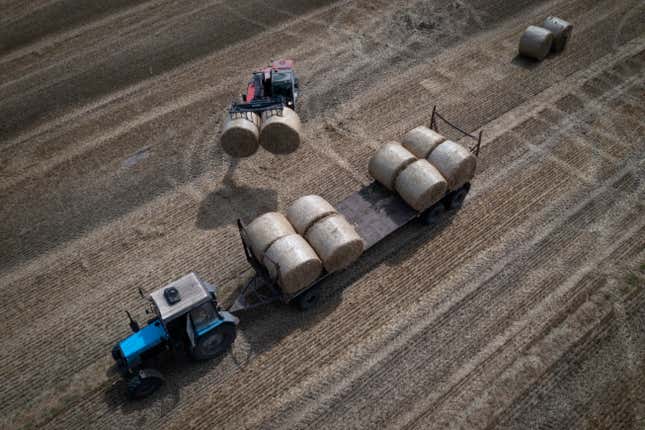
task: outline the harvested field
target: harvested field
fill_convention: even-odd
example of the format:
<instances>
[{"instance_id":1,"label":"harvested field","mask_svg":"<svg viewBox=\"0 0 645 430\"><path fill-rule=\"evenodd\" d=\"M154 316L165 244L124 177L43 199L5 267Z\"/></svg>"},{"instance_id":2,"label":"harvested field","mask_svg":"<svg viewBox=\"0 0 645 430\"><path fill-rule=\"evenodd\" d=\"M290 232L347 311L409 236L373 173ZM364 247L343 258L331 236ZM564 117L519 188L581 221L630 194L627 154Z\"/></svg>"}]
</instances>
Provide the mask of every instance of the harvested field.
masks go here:
<instances>
[{"instance_id":1,"label":"harvested field","mask_svg":"<svg viewBox=\"0 0 645 430\"><path fill-rule=\"evenodd\" d=\"M152 0L97 2L4 0L0 10L0 305L0 428L474 428L641 429L645 424L645 4L636 0L394 0L291 0L187 1ZM435 103L443 115L484 138L473 186L464 207L430 227L414 222L364 253L355 265L324 282L322 304L305 314L287 305L274 305L243 313L232 352L211 362L196 363L179 356L162 366L168 382L151 399L129 403L110 356L112 345L129 333L124 309L146 320L137 289L153 290L191 271L218 285L226 299L250 275L234 221L284 209L299 196L317 194L334 204L370 181L366 163L377 148L419 125L428 125ZM299 108L303 140L295 153L277 156L263 150L235 163L216 145L226 106L243 90L251 71L281 57L294 58L303 93ZM516 57L519 37L529 24L538 24L552 14L574 23L573 36L565 52L537 64Z\"/></svg>"}]
</instances>

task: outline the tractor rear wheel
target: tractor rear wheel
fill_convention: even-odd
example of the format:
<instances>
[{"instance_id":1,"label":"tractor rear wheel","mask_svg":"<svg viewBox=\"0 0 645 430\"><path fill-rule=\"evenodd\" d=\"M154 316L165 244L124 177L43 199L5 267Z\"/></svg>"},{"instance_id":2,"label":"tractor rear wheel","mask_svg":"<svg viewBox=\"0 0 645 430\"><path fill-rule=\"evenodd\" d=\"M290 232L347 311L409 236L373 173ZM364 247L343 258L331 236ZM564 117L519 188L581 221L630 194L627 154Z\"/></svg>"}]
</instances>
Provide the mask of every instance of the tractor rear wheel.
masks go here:
<instances>
[{"instance_id":1,"label":"tractor rear wheel","mask_svg":"<svg viewBox=\"0 0 645 430\"><path fill-rule=\"evenodd\" d=\"M154 393L163 384L164 379L161 373L153 369L142 369L129 379L127 386L128 394L131 399L142 399Z\"/></svg>"},{"instance_id":2,"label":"tractor rear wheel","mask_svg":"<svg viewBox=\"0 0 645 430\"><path fill-rule=\"evenodd\" d=\"M228 350L236 339L236 328L234 324L230 323L222 323L222 324L196 339L197 345L190 350L190 355L197 360L201 360L212 359Z\"/></svg>"}]
</instances>

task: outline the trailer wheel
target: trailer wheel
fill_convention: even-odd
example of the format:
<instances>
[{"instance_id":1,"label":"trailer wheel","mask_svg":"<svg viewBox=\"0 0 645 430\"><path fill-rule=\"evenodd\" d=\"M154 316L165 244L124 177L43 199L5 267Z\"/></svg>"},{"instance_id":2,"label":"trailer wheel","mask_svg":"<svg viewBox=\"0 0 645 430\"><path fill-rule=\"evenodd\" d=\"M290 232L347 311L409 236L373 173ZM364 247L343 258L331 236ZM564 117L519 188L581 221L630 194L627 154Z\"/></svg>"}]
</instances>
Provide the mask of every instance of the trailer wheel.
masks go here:
<instances>
[{"instance_id":1,"label":"trailer wheel","mask_svg":"<svg viewBox=\"0 0 645 430\"><path fill-rule=\"evenodd\" d=\"M445 211L445 206L441 202L436 204L425 212L422 217L422 220L425 225L432 225L438 222L441 217Z\"/></svg>"},{"instance_id":2,"label":"trailer wheel","mask_svg":"<svg viewBox=\"0 0 645 430\"><path fill-rule=\"evenodd\" d=\"M131 399L142 399L152 394L163 384L164 380L163 376L159 371L152 369L143 369L129 379L127 386L128 394Z\"/></svg>"},{"instance_id":3,"label":"trailer wheel","mask_svg":"<svg viewBox=\"0 0 645 430\"><path fill-rule=\"evenodd\" d=\"M301 311L306 311L316 307L320 299L320 293L319 288L320 287L316 286L303 293L296 297L295 303Z\"/></svg>"},{"instance_id":4,"label":"trailer wheel","mask_svg":"<svg viewBox=\"0 0 645 430\"><path fill-rule=\"evenodd\" d=\"M205 360L214 358L228 350L236 339L236 328L234 324L230 323L223 323L207 333L197 338L197 345L190 350L190 355L197 360Z\"/></svg>"},{"instance_id":5,"label":"trailer wheel","mask_svg":"<svg viewBox=\"0 0 645 430\"><path fill-rule=\"evenodd\" d=\"M462 207L466 197L469 191L470 186L464 186L455 192L447 203L447 209L450 210L459 209Z\"/></svg>"}]
</instances>

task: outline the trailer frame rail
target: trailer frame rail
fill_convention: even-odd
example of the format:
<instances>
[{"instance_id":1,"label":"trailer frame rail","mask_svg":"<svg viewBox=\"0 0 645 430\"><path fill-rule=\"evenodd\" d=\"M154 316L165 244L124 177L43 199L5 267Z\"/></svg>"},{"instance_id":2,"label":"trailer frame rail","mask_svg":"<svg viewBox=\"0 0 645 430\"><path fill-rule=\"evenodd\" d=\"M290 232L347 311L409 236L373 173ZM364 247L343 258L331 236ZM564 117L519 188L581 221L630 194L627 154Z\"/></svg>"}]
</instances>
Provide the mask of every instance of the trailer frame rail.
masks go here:
<instances>
[{"instance_id":1,"label":"trailer frame rail","mask_svg":"<svg viewBox=\"0 0 645 430\"><path fill-rule=\"evenodd\" d=\"M441 120L453 129L461 133L464 137L468 137L476 141L468 149L477 156L479 156L480 148L482 140L483 135L483 131L481 129L478 134L474 135L463 130L457 126L452 123L440 114L437 110L437 106L435 104L433 107L430 125L431 129L439 133L437 119Z\"/></svg>"}]
</instances>

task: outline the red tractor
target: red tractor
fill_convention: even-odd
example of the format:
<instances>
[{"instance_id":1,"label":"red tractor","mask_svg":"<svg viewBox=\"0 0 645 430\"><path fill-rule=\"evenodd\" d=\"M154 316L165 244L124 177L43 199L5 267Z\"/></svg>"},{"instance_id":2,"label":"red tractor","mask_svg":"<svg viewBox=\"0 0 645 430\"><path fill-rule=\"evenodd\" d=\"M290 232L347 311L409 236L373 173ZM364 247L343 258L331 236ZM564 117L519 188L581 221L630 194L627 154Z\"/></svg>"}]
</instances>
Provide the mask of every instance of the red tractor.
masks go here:
<instances>
[{"instance_id":1,"label":"red tractor","mask_svg":"<svg viewBox=\"0 0 645 430\"><path fill-rule=\"evenodd\" d=\"M225 152L234 157L247 157L255 153L260 145L272 153L281 154L293 152L300 145L300 119L295 112L295 108L299 93L299 83L294 71L292 60L280 60L272 62L270 66L253 73L241 102L233 102L228 111L221 138L221 144Z\"/></svg>"},{"instance_id":2,"label":"red tractor","mask_svg":"<svg viewBox=\"0 0 645 430\"><path fill-rule=\"evenodd\" d=\"M247 87L247 91L242 96L243 103L233 103L230 110L234 112L252 111L253 112L261 112L275 108L281 108L285 106L295 110L295 104L298 96L299 82L293 69L293 60L279 60L272 62L271 66L265 68L260 71L253 73Z\"/></svg>"}]
</instances>

